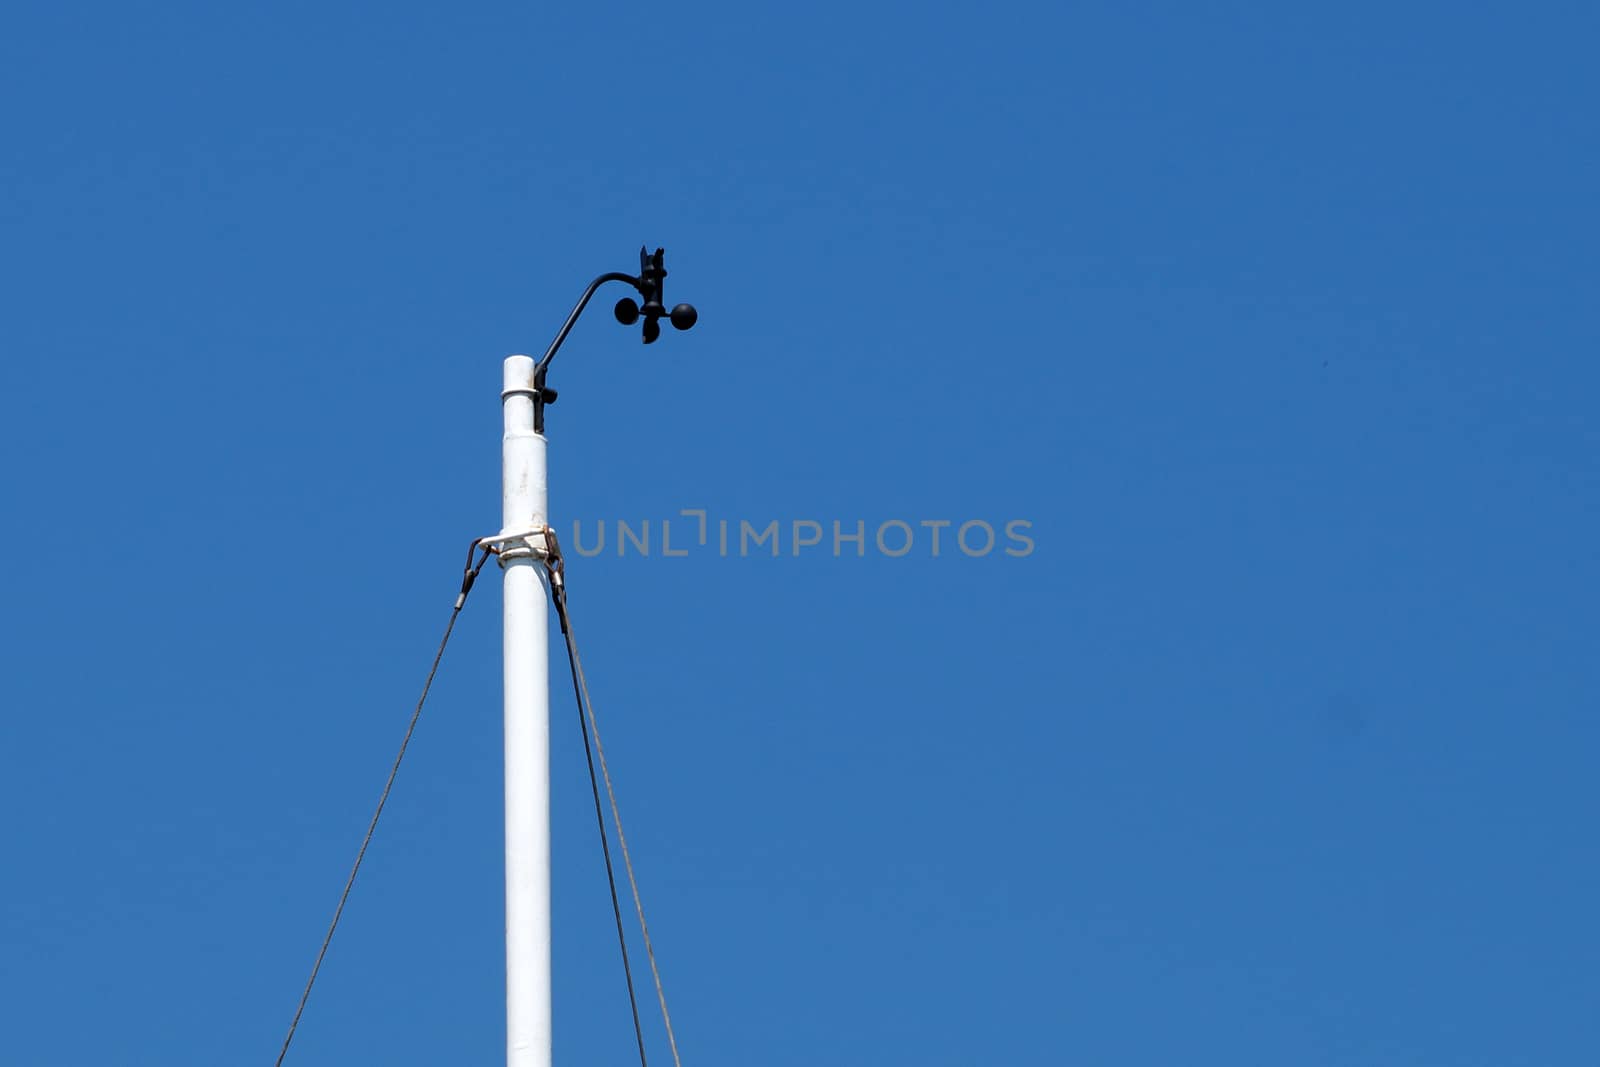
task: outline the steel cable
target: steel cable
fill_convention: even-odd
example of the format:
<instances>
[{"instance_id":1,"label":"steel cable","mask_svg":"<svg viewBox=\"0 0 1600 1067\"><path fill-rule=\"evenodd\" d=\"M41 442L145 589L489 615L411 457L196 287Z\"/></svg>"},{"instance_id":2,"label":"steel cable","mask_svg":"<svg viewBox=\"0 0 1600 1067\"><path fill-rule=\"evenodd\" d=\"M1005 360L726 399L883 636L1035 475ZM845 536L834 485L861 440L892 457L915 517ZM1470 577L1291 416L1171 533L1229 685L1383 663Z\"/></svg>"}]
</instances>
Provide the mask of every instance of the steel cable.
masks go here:
<instances>
[{"instance_id":1,"label":"steel cable","mask_svg":"<svg viewBox=\"0 0 1600 1067\"><path fill-rule=\"evenodd\" d=\"M351 891L358 872L396 778L454 627L476 578L490 555L486 548L475 566L473 561L480 544L475 540L469 548L467 563L461 590L457 598L396 756L344 887L274 1066L281 1067L289 1048Z\"/></svg>"},{"instance_id":2,"label":"steel cable","mask_svg":"<svg viewBox=\"0 0 1600 1067\"><path fill-rule=\"evenodd\" d=\"M604 824L595 772L595 756L599 764L643 940L674 1065L681 1067L681 1061L636 877L621 821L619 808L576 643L567 602L563 563L553 530L547 529L547 564L551 579L551 592L565 641L582 728L585 751L597 815L627 984L642 1065L645 1060L644 1042L640 1028L633 984L621 919L612 864ZM593 756L590 752L591 734L593 739Z\"/></svg>"}]
</instances>

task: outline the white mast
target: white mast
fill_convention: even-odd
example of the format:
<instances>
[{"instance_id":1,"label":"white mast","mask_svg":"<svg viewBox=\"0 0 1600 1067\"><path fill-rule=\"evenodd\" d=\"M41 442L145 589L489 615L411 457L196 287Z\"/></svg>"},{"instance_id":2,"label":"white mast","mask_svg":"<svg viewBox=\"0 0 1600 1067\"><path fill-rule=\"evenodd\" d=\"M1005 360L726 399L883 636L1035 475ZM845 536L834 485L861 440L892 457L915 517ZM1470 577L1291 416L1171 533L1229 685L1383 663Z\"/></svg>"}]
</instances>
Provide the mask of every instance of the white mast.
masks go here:
<instances>
[{"instance_id":1,"label":"white mast","mask_svg":"<svg viewBox=\"0 0 1600 1067\"><path fill-rule=\"evenodd\" d=\"M549 778L548 590L544 564L542 531L548 523L545 437L535 430L535 360L522 354L505 359L502 399L504 417L501 550L499 556L504 574L504 701L507 1067L550 1067L552 1057Z\"/></svg>"},{"instance_id":2,"label":"white mast","mask_svg":"<svg viewBox=\"0 0 1600 1067\"><path fill-rule=\"evenodd\" d=\"M607 272L591 282L539 362L520 354L505 359L502 398L504 422L501 533L480 543L496 543L504 577L504 688L507 1040L507 1067L550 1067L552 1058L551 997L551 898L550 894L548 576L544 564L549 547L544 407L555 400L555 392L544 387L548 366L597 288L610 281L628 283L645 299L642 307L629 298L615 304L614 315L625 326L643 319L642 343L657 341L663 316L678 330L692 329L698 318L694 307L684 302L668 311L663 304L664 250L641 247L639 276Z\"/></svg>"}]
</instances>

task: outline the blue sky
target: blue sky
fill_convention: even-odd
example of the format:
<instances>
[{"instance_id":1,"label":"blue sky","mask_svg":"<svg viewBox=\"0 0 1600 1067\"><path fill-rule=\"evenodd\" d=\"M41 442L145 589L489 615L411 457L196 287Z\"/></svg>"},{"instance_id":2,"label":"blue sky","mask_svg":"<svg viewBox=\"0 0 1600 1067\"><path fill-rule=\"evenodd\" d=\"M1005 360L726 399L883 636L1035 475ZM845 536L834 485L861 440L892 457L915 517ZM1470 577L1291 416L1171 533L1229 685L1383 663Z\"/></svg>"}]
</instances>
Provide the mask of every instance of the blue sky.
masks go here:
<instances>
[{"instance_id":1,"label":"blue sky","mask_svg":"<svg viewBox=\"0 0 1600 1067\"><path fill-rule=\"evenodd\" d=\"M687 1064L1551 1066L1600 1056L1596 724L1598 168L1593 6L1351 5L1313 12L1240 4L811 5L796 13L732 5L391 5L11 5L0 23L0 445L7 495L0 776L0 982L8 1063L39 1065L271 1062L452 600L465 541L497 526L500 358L541 350L590 276L634 268L640 243L667 246L667 300L694 300L701 324L645 350L597 304L555 364L550 453L557 528L707 510L714 520L1031 522L1032 554L785 555L574 558L572 600ZM494 1063L502 1058L498 581L469 604L288 1062L300 1065ZM571 703L557 692L554 737L557 1061L625 1064L634 1055Z\"/></svg>"}]
</instances>

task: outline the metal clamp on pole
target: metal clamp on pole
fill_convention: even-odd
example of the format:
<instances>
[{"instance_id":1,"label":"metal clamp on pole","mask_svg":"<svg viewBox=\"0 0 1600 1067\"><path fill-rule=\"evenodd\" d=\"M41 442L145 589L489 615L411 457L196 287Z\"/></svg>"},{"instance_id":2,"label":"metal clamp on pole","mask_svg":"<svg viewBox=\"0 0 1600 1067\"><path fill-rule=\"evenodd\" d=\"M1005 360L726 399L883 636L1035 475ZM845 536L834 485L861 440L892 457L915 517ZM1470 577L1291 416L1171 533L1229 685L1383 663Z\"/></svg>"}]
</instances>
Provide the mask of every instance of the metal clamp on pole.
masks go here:
<instances>
[{"instance_id":1,"label":"metal clamp on pole","mask_svg":"<svg viewBox=\"0 0 1600 1067\"><path fill-rule=\"evenodd\" d=\"M498 557L503 568L507 561L523 558L531 558L541 560L548 558L548 543L553 531L548 525L519 531L503 532L478 539L473 545L481 547L487 552Z\"/></svg>"}]
</instances>

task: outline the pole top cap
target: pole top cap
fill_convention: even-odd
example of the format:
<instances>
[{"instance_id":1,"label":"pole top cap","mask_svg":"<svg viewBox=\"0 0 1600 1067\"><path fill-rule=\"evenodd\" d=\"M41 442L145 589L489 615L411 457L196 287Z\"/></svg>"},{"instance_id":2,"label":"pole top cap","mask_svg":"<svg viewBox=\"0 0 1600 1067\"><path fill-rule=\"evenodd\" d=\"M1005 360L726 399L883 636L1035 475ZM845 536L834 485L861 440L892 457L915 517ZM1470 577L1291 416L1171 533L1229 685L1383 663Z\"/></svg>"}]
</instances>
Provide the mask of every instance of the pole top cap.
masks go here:
<instances>
[{"instance_id":1,"label":"pole top cap","mask_svg":"<svg viewBox=\"0 0 1600 1067\"><path fill-rule=\"evenodd\" d=\"M509 355L504 361L502 398L518 394L530 394L536 392L537 388L534 378L536 363L532 356L520 355Z\"/></svg>"}]
</instances>

